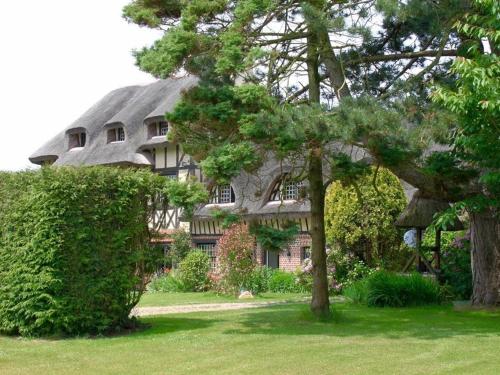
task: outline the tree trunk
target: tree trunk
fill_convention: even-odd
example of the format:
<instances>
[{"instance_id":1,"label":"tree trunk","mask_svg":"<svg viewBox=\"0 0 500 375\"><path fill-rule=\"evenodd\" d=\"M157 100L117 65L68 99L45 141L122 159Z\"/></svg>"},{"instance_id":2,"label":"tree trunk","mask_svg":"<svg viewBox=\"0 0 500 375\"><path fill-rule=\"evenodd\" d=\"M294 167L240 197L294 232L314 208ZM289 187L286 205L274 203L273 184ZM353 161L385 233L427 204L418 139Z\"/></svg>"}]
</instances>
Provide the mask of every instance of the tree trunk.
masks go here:
<instances>
[{"instance_id":1,"label":"tree trunk","mask_svg":"<svg viewBox=\"0 0 500 375\"><path fill-rule=\"evenodd\" d=\"M480 213L470 213L471 229L471 254L473 281L473 287L472 304L479 306L492 306L500 304L500 223L494 216L492 211L488 210Z\"/></svg>"},{"instance_id":2,"label":"tree trunk","mask_svg":"<svg viewBox=\"0 0 500 375\"><path fill-rule=\"evenodd\" d=\"M309 193L309 198L311 206L311 224L310 233L312 240L311 258L313 269L313 285L311 307L312 312L318 317L325 318L330 315L329 305L328 286L326 259L324 217L325 195L323 177L322 157L323 157L321 145L312 142L309 149L308 161ZM307 54L308 58L309 102L319 104L320 102L320 92L319 67L317 45L316 39L310 36L308 39L308 49Z\"/></svg>"},{"instance_id":3,"label":"tree trunk","mask_svg":"<svg viewBox=\"0 0 500 375\"><path fill-rule=\"evenodd\" d=\"M313 285L311 307L312 312L318 317L325 318L330 315L326 258L325 242L324 214L325 196L323 184L322 161L321 149L315 149L310 151L309 160L309 196L311 207L311 223L310 232L312 239L312 248L311 255L313 270Z\"/></svg>"}]
</instances>

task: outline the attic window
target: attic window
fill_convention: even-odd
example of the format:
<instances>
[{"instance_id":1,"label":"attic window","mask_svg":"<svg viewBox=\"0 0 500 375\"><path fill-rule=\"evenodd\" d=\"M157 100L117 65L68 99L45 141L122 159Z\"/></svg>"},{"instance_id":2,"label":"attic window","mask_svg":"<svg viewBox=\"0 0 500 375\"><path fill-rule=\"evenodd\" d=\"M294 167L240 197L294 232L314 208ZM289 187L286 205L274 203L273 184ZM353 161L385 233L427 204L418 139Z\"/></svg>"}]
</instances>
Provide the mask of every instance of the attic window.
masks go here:
<instances>
[{"instance_id":1,"label":"attic window","mask_svg":"<svg viewBox=\"0 0 500 375\"><path fill-rule=\"evenodd\" d=\"M86 133L84 132L81 132L77 133L69 134L69 149L78 148L84 147L86 143Z\"/></svg>"},{"instance_id":2,"label":"attic window","mask_svg":"<svg viewBox=\"0 0 500 375\"><path fill-rule=\"evenodd\" d=\"M158 125L158 132L160 136L166 136L168 132L168 124L165 122L160 122Z\"/></svg>"},{"instance_id":3,"label":"attic window","mask_svg":"<svg viewBox=\"0 0 500 375\"><path fill-rule=\"evenodd\" d=\"M212 191L210 203L213 204L221 204L234 203L235 201L235 196L234 191L230 185L226 185L219 185L214 187Z\"/></svg>"},{"instance_id":4,"label":"attic window","mask_svg":"<svg viewBox=\"0 0 500 375\"><path fill-rule=\"evenodd\" d=\"M107 135L107 143L117 142L121 142L125 141L125 132L123 128L122 127L118 127L118 128L109 129Z\"/></svg>"},{"instance_id":5,"label":"attic window","mask_svg":"<svg viewBox=\"0 0 500 375\"><path fill-rule=\"evenodd\" d=\"M148 125L148 139L150 139L154 137L165 136L167 135L169 128L168 123L164 121L158 121L160 122L155 122Z\"/></svg>"},{"instance_id":6,"label":"attic window","mask_svg":"<svg viewBox=\"0 0 500 375\"><path fill-rule=\"evenodd\" d=\"M273 188L270 197L269 201L276 201L297 200L300 198L303 187L303 183L295 181L289 179L288 176L285 176L277 182Z\"/></svg>"}]
</instances>

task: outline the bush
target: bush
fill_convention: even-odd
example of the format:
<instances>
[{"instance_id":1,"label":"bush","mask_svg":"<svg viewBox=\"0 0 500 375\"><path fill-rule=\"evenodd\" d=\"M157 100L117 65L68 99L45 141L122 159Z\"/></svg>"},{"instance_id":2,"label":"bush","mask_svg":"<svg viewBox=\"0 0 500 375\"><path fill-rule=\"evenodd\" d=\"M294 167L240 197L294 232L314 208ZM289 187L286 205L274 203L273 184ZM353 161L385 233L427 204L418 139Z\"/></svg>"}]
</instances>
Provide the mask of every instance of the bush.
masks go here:
<instances>
[{"instance_id":1,"label":"bush","mask_svg":"<svg viewBox=\"0 0 500 375\"><path fill-rule=\"evenodd\" d=\"M413 306L429 304L437 304L443 302L443 297L440 286L432 279L423 277L422 275L416 273L409 275L399 275L384 271L380 271L373 274L366 279L366 286L367 290L366 297L366 302L368 306L388 307L396 307Z\"/></svg>"},{"instance_id":2,"label":"bush","mask_svg":"<svg viewBox=\"0 0 500 375\"><path fill-rule=\"evenodd\" d=\"M357 281L367 277L376 270L367 266L366 266L364 262L352 255L348 255L337 249L328 250L327 261L330 286L330 293L337 294L342 292L344 288L348 287Z\"/></svg>"},{"instance_id":3,"label":"bush","mask_svg":"<svg viewBox=\"0 0 500 375\"><path fill-rule=\"evenodd\" d=\"M246 285L255 266L253 257L255 241L254 237L250 235L249 231L247 226L242 224L233 224L224 234L219 241L217 249L218 249L220 268L220 273L219 290L225 293L238 294L242 288Z\"/></svg>"},{"instance_id":4,"label":"bush","mask_svg":"<svg viewBox=\"0 0 500 375\"><path fill-rule=\"evenodd\" d=\"M313 283L312 268L312 266L310 272L308 269L304 269L304 267L296 270L297 271L293 274L295 275L296 282L301 291L306 292L312 292Z\"/></svg>"},{"instance_id":5,"label":"bush","mask_svg":"<svg viewBox=\"0 0 500 375\"><path fill-rule=\"evenodd\" d=\"M103 167L85 168L44 168L35 172L0 174L0 332L33 336L52 335L96 334L131 325L129 314L143 292L146 278L157 268L149 242L148 221L148 203L163 185L162 178L148 171Z\"/></svg>"},{"instance_id":6,"label":"bush","mask_svg":"<svg viewBox=\"0 0 500 375\"><path fill-rule=\"evenodd\" d=\"M192 249L192 241L190 233L184 230L180 229L175 231L171 236L172 242L169 249L168 256L170 257L172 265L176 269Z\"/></svg>"},{"instance_id":7,"label":"bush","mask_svg":"<svg viewBox=\"0 0 500 375\"><path fill-rule=\"evenodd\" d=\"M207 254L198 250L194 250L188 253L188 254L180 264L179 271L179 276L180 280L184 286L184 291L203 291L207 289L209 285L209 280L208 273L210 269L210 260Z\"/></svg>"},{"instance_id":8,"label":"bush","mask_svg":"<svg viewBox=\"0 0 500 375\"><path fill-rule=\"evenodd\" d=\"M368 295L368 286L367 279L363 279L352 283L344 288L342 292L343 295L348 298L354 303L359 303L366 304Z\"/></svg>"},{"instance_id":9,"label":"bush","mask_svg":"<svg viewBox=\"0 0 500 375\"><path fill-rule=\"evenodd\" d=\"M250 291L254 294L258 294L266 292L283 293L306 293L312 291L312 274L298 270L294 273L288 272L278 269L273 269L266 266L256 266L252 272L244 285L245 289Z\"/></svg>"},{"instance_id":10,"label":"bush","mask_svg":"<svg viewBox=\"0 0 500 375\"><path fill-rule=\"evenodd\" d=\"M254 294L258 294L263 293L269 291L269 281L273 272L271 268L264 266L256 266L252 271L245 283L244 286L245 289L250 291Z\"/></svg>"},{"instance_id":11,"label":"bush","mask_svg":"<svg viewBox=\"0 0 500 375\"><path fill-rule=\"evenodd\" d=\"M471 263L470 240L468 235L464 235L456 238L449 246L443 247L441 266L441 276L444 283L449 286L454 297L458 299L467 300L471 298L472 292L472 274Z\"/></svg>"},{"instance_id":12,"label":"bush","mask_svg":"<svg viewBox=\"0 0 500 375\"><path fill-rule=\"evenodd\" d=\"M148 291L153 292L185 292L186 288L179 276L177 272L171 271L170 273L155 277L151 281L148 285Z\"/></svg>"},{"instance_id":13,"label":"bush","mask_svg":"<svg viewBox=\"0 0 500 375\"><path fill-rule=\"evenodd\" d=\"M362 261L369 267L382 266L387 269L400 270L407 258L400 250L401 246L402 234L394 225L394 223L407 204L403 188L398 178L386 169L380 168L377 173L374 169L356 180L356 186L345 186L340 182L335 182L328 188L325 200L325 231L328 245ZM378 188L374 189L374 183Z\"/></svg>"},{"instance_id":14,"label":"bush","mask_svg":"<svg viewBox=\"0 0 500 375\"><path fill-rule=\"evenodd\" d=\"M472 294L472 273L471 262L470 239L470 234L465 232L451 232L443 231L441 234L441 268L440 281L448 287L454 299L469 300ZM430 257L435 247L435 230L429 227L425 232L423 240L423 249L426 250Z\"/></svg>"},{"instance_id":15,"label":"bush","mask_svg":"<svg viewBox=\"0 0 500 375\"><path fill-rule=\"evenodd\" d=\"M268 284L270 292L279 293L297 293L306 292L305 288L301 285L298 282L295 274L278 269L274 269L271 273Z\"/></svg>"}]
</instances>

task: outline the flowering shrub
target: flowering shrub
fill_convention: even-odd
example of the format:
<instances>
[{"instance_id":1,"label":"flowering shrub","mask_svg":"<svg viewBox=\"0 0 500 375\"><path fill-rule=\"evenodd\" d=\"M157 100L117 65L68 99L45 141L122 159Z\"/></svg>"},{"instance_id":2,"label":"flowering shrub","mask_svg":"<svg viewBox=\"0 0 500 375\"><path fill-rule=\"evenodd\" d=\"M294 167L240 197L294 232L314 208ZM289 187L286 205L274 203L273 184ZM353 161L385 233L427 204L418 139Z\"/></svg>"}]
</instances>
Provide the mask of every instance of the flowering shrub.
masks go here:
<instances>
[{"instance_id":1,"label":"flowering shrub","mask_svg":"<svg viewBox=\"0 0 500 375\"><path fill-rule=\"evenodd\" d=\"M354 256L345 254L338 250L329 250L327 252L327 262L330 291L331 293L336 294L341 293L344 288L353 284L353 283L366 277L373 273L377 269L368 267L365 263Z\"/></svg>"},{"instance_id":2,"label":"flowering shrub","mask_svg":"<svg viewBox=\"0 0 500 375\"><path fill-rule=\"evenodd\" d=\"M224 234L219 241L218 245L220 281L217 288L222 292L236 294L247 284L251 274L255 267L254 256L255 239L249 232L248 226L243 224L233 224Z\"/></svg>"}]
</instances>

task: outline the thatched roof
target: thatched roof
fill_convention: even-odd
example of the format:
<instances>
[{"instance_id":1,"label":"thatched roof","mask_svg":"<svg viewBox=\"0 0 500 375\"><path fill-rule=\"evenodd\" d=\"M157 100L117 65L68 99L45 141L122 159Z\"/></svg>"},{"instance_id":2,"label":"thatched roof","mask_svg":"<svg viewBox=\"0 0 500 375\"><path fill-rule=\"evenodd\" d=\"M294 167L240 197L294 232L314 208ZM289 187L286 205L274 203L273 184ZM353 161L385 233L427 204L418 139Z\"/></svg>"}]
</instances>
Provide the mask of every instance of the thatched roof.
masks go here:
<instances>
[{"instance_id":1,"label":"thatched roof","mask_svg":"<svg viewBox=\"0 0 500 375\"><path fill-rule=\"evenodd\" d=\"M119 165L154 166L152 155L148 150L168 143L166 137L147 139L147 125L153 121L164 118L164 114L172 110L180 98L183 90L187 90L199 81L196 77L187 76L183 78L161 80L146 86L131 86L112 91L92 107L78 119L37 151L30 158L31 162L39 164L52 160L55 165ZM249 217L264 218L275 218L281 215L288 217L302 217L310 215L310 204L308 200L279 202L268 202L272 188L284 173L292 173L292 166L286 161L279 163L271 154L264 164L253 175L243 172L231 182L234 190L236 201L232 204L226 204L218 207ZM367 155L365 151L333 142L329 147L345 152L355 160L366 159ZM67 135L75 132L86 132L86 147L70 149ZM124 142L107 143L107 129L122 126L127 137ZM212 212L216 207L210 203L196 211L195 216L200 220L213 219ZM295 171L301 170L300 160L294 160Z\"/></svg>"},{"instance_id":2,"label":"thatched roof","mask_svg":"<svg viewBox=\"0 0 500 375\"><path fill-rule=\"evenodd\" d=\"M401 214L394 225L400 227L425 229L430 226L434 219L435 214L445 211L450 208L449 203L433 199L422 197L421 193L418 190L413 196L413 197L406 209ZM456 231L464 229L463 225L457 217L452 227L447 227L446 230L451 231Z\"/></svg>"},{"instance_id":3,"label":"thatched roof","mask_svg":"<svg viewBox=\"0 0 500 375\"><path fill-rule=\"evenodd\" d=\"M188 76L182 78L161 80L145 86L131 86L112 91L92 107L72 124L43 146L30 157L30 161L37 164L55 160L54 165L87 165L108 164L150 166L154 163L150 154L142 151L147 143L145 124L154 119L162 118L166 112L172 110L180 98L182 91L190 88L198 81L195 77ZM67 133L78 130L87 132L87 143L83 149L68 149ZM126 134L126 141L121 143L108 144L107 139L106 129L115 126L122 126Z\"/></svg>"}]
</instances>

